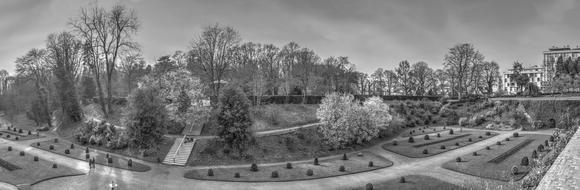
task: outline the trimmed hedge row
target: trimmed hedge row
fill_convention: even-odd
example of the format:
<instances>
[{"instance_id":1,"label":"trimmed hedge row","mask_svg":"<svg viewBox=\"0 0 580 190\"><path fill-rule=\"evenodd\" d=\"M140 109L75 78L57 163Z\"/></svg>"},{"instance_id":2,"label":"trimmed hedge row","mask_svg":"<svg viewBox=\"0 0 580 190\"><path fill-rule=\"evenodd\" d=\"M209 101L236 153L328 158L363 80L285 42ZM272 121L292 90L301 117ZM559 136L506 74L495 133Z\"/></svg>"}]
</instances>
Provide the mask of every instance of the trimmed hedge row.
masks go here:
<instances>
[{"instance_id":1,"label":"trimmed hedge row","mask_svg":"<svg viewBox=\"0 0 580 190\"><path fill-rule=\"evenodd\" d=\"M0 167L4 168L9 171L15 171L13 170L23 169L7 161L0 158Z\"/></svg>"},{"instance_id":2,"label":"trimmed hedge row","mask_svg":"<svg viewBox=\"0 0 580 190\"><path fill-rule=\"evenodd\" d=\"M461 135L453 137L446 139L435 141L430 142L426 143L419 144L415 145L413 145L413 147L418 148L431 145L453 140L469 136L472 134L464 134L462 135Z\"/></svg>"},{"instance_id":3,"label":"trimmed hedge row","mask_svg":"<svg viewBox=\"0 0 580 190\"><path fill-rule=\"evenodd\" d=\"M526 140L513 147L505 152L492 159L487 162L492 163L500 163L511 155L515 153L524 147L528 145L533 141L535 141L532 139L526 139Z\"/></svg>"},{"instance_id":4,"label":"trimmed hedge row","mask_svg":"<svg viewBox=\"0 0 580 190\"><path fill-rule=\"evenodd\" d=\"M248 99L253 103L251 104L256 105L258 100L262 104L303 104L301 103L308 104L320 104L324 96L320 96L310 95L309 96L295 95L286 96L282 95L278 95L276 96L248 96ZM388 96L378 96L385 100L416 100L414 101L422 100L439 101L441 97L439 96L415 96L393 95ZM363 101L375 95L354 95L354 99Z\"/></svg>"}]
</instances>

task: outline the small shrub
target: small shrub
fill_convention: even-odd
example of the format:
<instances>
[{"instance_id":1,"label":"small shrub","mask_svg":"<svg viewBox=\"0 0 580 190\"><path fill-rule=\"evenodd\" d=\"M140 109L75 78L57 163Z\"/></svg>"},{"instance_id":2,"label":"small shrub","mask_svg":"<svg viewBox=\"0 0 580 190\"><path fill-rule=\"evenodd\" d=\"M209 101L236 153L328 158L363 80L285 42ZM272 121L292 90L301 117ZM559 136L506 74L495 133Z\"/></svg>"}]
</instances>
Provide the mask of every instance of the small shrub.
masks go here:
<instances>
[{"instance_id":1,"label":"small shrub","mask_svg":"<svg viewBox=\"0 0 580 190\"><path fill-rule=\"evenodd\" d=\"M53 164L52 168L57 168L57 164L55 164L57 163Z\"/></svg>"},{"instance_id":2,"label":"small shrub","mask_svg":"<svg viewBox=\"0 0 580 190\"><path fill-rule=\"evenodd\" d=\"M539 152L543 152L544 151L544 147L541 143L540 146L539 144L537 149Z\"/></svg>"},{"instance_id":3,"label":"small shrub","mask_svg":"<svg viewBox=\"0 0 580 190\"><path fill-rule=\"evenodd\" d=\"M491 132L487 131L485 133L486 136L490 136L491 134Z\"/></svg>"},{"instance_id":4,"label":"small shrub","mask_svg":"<svg viewBox=\"0 0 580 190\"><path fill-rule=\"evenodd\" d=\"M365 190L373 190L374 187L373 186L371 183L367 183L365 187Z\"/></svg>"},{"instance_id":5,"label":"small shrub","mask_svg":"<svg viewBox=\"0 0 580 190\"><path fill-rule=\"evenodd\" d=\"M306 173L307 176L313 176L314 174L312 169L308 169Z\"/></svg>"},{"instance_id":6,"label":"small shrub","mask_svg":"<svg viewBox=\"0 0 580 190\"><path fill-rule=\"evenodd\" d=\"M89 149L90 148L86 147L85 152L87 155L89 153Z\"/></svg>"},{"instance_id":7,"label":"small shrub","mask_svg":"<svg viewBox=\"0 0 580 190\"><path fill-rule=\"evenodd\" d=\"M446 148L443 144L442 146L441 144L440 149L446 149Z\"/></svg>"},{"instance_id":8,"label":"small shrub","mask_svg":"<svg viewBox=\"0 0 580 190\"><path fill-rule=\"evenodd\" d=\"M278 172L276 171L272 171L271 176L271 178L278 178L279 176Z\"/></svg>"},{"instance_id":9,"label":"small shrub","mask_svg":"<svg viewBox=\"0 0 580 190\"><path fill-rule=\"evenodd\" d=\"M519 137L519 133L518 132L514 132L513 135L513 137Z\"/></svg>"},{"instance_id":10,"label":"small shrub","mask_svg":"<svg viewBox=\"0 0 580 190\"><path fill-rule=\"evenodd\" d=\"M497 140L496 145L502 145L501 141L498 141Z\"/></svg>"},{"instance_id":11,"label":"small shrub","mask_svg":"<svg viewBox=\"0 0 580 190\"><path fill-rule=\"evenodd\" d=\"M28 135L32 135L32 132L30 131L28 131Z\"/></svg>"},{"instance_id":12,"label":"small shrub","mask_svg":"<svg viewBox=\"0 0 580 190\"><path fill-rule=\"evenodd\" d=\"M237 171L234 175L235 178L240 178L240 175Z\"/></svg>"},{"instance_id":13,"label":"small shrub","mask_svg":"<svg viewBox=\"0 0 580 190\"><path fill-rule=\"evenodd\" d=\"M74 149L75 145L74 147L74 144L71 144L70 147L70 149Z\"/></svg>"},{"instance_id":14,"label":"small shrub","mask_svg":"<svg viewBox=\"0 0 580 190\"><path fill-rule=\"evenodd\" d=\"M23 131L24 130L20 129L19 128L18 133L23 133Z\"/></svg>"},{"instance_id":15,"label":"small shrub","mask_svg":"<svg viewBox=\"0 0 580 190\"><path fill-rule=\"evenodd\" d=\"M127 163L128 167L132 167L132 161L133 163L132 159L129 159Z\"/></svg>"},{"instance_id":16,"label":"small shrub","mask_svg":"<svg viewBox=\"0 0 580 190\"><path fill-rule=\"evenodd\" d=\"M90 154L86 153L88 154L85 154L85 157L87 160L90 159Z\"/></svg>"},{"instance_id":17,"label":"small shrub","mask_svg":"<svg viewBox=\"0 0 580 190\"><path fill-rule=\"evenodd\" d=\"M112 164L113 163L113 159L110 157L107 159L109 164Z\"/></svg>"},{"instance_id":18,"label":"small shrub","mask_svg":"<svg viewBox=\"0 0 580 190\"><path fill-rule=\"evenodd\" d=\"M394 146L397 146L398 144L396 140L394 140L393 143Z\"/></svg>"},{"instance_id":19,"label":"small shrub","mask_svg":"<svg viewBox=\"0 0 580 190\"><path fill-rule=\"evenodd\" d=\"M252 163L254 164L251 164L250 171L255 172L259 171L258 170L258 167L256 163Z\"/></svg>"},{"instance_id":20,"label":"small shrub","mask_svg":"<svg viewBox=\"0 0 580 190\"><path fill-rule=\"evenodd\" d=\"M513 166L511 170L512 175L517 175L518 174L518 170L517 166Z\"/></svg>"},{"instance_id":21,"label":"small shrub","mask_svg":"<svg viewBox=\"0 0 580 190\"><path fill-rule=\"evenodd\" d=\"M70 150L68 149L67 148L64 152L66 153L64 154L70 154Z\"/></svg>"},{"instance_id":22,"label":"small shrub","mask_svg":"<svg viewBox=\"0 0 580 190\"><path fill-rule=\"evenodd\" d=\"M524 156L521 161L521 165L524 166L528 166L529 164L529 160L527 156Z\"/></svg>"},{"instance_id":23,"label":"small shrub","mask_svg":"<svg viewBox=\"0 0 580 190\"><path fill-rule=\"evenodd\" d=\"M106 153L105 157L107 158L111 157L109 155L109 153Z\"/></svg>"},{"instance_id":24,"label":"small shrub","mask_svg":"<svg viewBox=\"0 0 580 190\"><path fill-rule=\"evenodd\" d=\"M39 141L38 143L37 141L36 146L40 147L41 146Z\"/></svg>"},{"instance_id":25,"label":"small shrub","mask_svg":"<svg viewBox=\"0 0 580 190\"><path fill-rule=\"evenodd\" d=\"M549 147L549 141L547 140L545 140L544 143L546 147Z\"/></svg>"},{"instance_id":26,"label":"small shrub","mask_svg":"<svg viewBox=\"0 0 580 190\"><path fill-rule=\"evenodd\" d=\"M555 141L554 136L550 136L549 140L550 142L554 142Z\"/></svg>"},{"instance_id":27,"label":"small shrub","mask_svg":"<svg viewBox=\"0 0 580 190\"><path fill-rule=\"evenodd\" d=\"M473 152L473 156L478 156L478 153L477 152Z\"/></svg>"},{"instance_id":28,"label":"small shrub","mask_svg":"<svg viewBox=\"0 0 580 190\"><path fill-rule=\"evenodd\" d=\"M461 162L462 161L461 157L457 157L456 160L456 162Z\"/></svg>"},{"instance_id":29,"label":"small shrub","mask_svg":"<svg viewBox=\"0 0 580 190\"><path fill-rule=\"evenodd\" d=\"M12 151L12 147L10 145L8 148L8 151Z\"/></svg>"},{"instance_id":30,"label":"small shrub","mask_svg":"<svg viewBox=\"0 0 580 190\"><path fill-rule=\"evenodd\" d=\"M346 154L347 153L343 154L342 159L343 160L348 160L348 158Z\"/></svg>"},{"instance_id":31,"label":"small shrub","mask_svg":"<svg viewBox=\"0 0 580 190\"><path fill-rule=\"evenodd\" d=\"M49 148L49 150L54 150L54 146L52 145L50 145Z\"/></svg>"},{"instance_id":32,"label":"small shrub","mask_svg":"<svg viewBox=\"0 0 580 190\"><path fill-rule=\"evenodd\" d=\"M414 137L409 137L408 142L410 143L414 143L415 142L413 138Z\"/></svg>"},{"instance_id":33,"label":"small shrub","mask_svg":"<svg viewBox=\"0 0 580 190\"><path fill-rule=\"evenodd\" d=\"M538 158L538 154L536 150L533 150L532 155L531 157L535 159Z\"/></svg>"},{"instance_id":34,"label":"small shrub","mask_svg":"<svg viewBox=\"0 0 580 190\"><path fill-rule=\"evenodd\" d=\"M401 177L399 181L399 183L406 183L406 181L404 177Z\"/></svg>"},{"instance_id":35,"label":"small shrub","mask_svg":"<svg viewBox=\"0 0 580 190\"><path fill-rule=\"evenodd\" d=\"M486 150L491 150L490 146L486 146Z\"/></svg>"},{"instance_id":36,"label":"small shrub","mask_svg":"<svg viewBox=\"0 0 580 190\"><path fill-rule=\"evenodd\" d=\"M440 132L439 134L438 132L437 137L441 137Z\"/></svg>"},{"instance_id":37,"label":"small shrub","mask_svg":"<svg viewBox=\"0 0 580 190\"><path fill-rule=\"evenodd\" d=\"M319 163L318 158L315 158L314 161L313 165L314 164L315 165L319 165Z\"/></svg>"},{"instance_id":38,"label":"small shrub","mask_svg":"<svg viewBox=\"0 0 580 190\"><path fill-rule=\"evenodd\" d=\"M18 135L17 137L16 135L15 140L17 140L18 142L19 138Z\"/></svg>"},{"instance_id":39,"label":"small shrub","mask_svg":"<svg viewBox=\"0 0 580 190\"><path fill-rule=\"evenodd\" d=\"M162 159L159 157L157 157L157 163L162 163Z\"/></svg>"},{"instance_id":40,"label":"small shrub","mask_svg":"<svg viewBox=\"0 0 580 190\"><path fill-rule=\"evenodd\" d=\"M426 149L424 149L422 153L424 154L428 154L428 150Z\"/></svg>"},{"instance_id":41,"label":"small shrub","mask_svg":"<svg viewBox=\"0 0 580 190\"><path fill-rule=\"evenodd\" d=\"M339 168L340 173L341 172L345 172L345 168L342 164Z\"/></svg>"},{"instance_id":42,"label":"small shrub","mask_svg":"<svg viewBox=\"0 0 580 190\"><path fill-rule=\"evenodd\" d=\"M21 156L25 156L25 152L23 151L22 151L18 154Z\"/></svg>"},{"instance_id":43,"label":"small shrub","mask_svg":"<svg viewBox=\"0 0 580 190\"><path fill-rule=\"evenodd\" d=\"M292 169L293 167L291 163L287 163L286 165L286 169Z\"/></svg>"},{"instance_id":44,"label":"small shrub","mask_svg":"<svg viewBox=\"0 0 580 190\"><path fill-rule=\"evenodd\" d=\"M457 142L456 141L455 146L460 146L460 144L461 143Z\"/></svg>"},{"instance_id":45,"label":"small shrub","mask_svg":"<svg viewBox=\"0 0 580 190\"><path fill-rule=\"evenodd\" d=\"M214 174L213 169L209 168L211 169L208 169L207 176L211 176L209 177L214 176Z\"/></svg>"},{"instance_id":46,"label":"small shrub","mask_svg":"<svg viewBox=\"0 0 580 190\"><path fill-rule=\"evenodd\" d=\"M449 134L452 134L450 135L454 134L454 133L453 129L450 129Z\"/></svg>"},{"instance_id":47,"label":"small shrub","mask_svg":"<svg viewBox=\"0 0 580 190\"><path fill-rule=\"evenodd\" d=\"M510 139L508 138L504 139L507 141L510 141Z\"/></svg>"},{"instance_id":48,"label":"small shrub","mask_svg":"<svg viewBox=\"0 0 580 190\"><path fill-rule=\"evenodd\" d=\"M54 143L58 143L59 141L56 137L54 140Z\"/></svg>"},{"instance_id":49,"label":"small shrub","mask_svg":"<svg viewBox=\"0 0 580 190\"><path fill-rule=\"evenodd\" d=\"M424 140L430 140L430 139L429 135L425 135L424 138Z\"/></svg>"},{"instance_id":50,"label":"small shrub","mask_svg":"<svg viewBox=\"0 0 580 190\"><path fill-rule=\"evenodd\" d=\"M484 137L480 136L477 138L481 139Z\"/></svg>"},{"instance_id":51,"label":"small shrub","mask_svg":"<svg viewBox=\"0 0 580 190\"><path fill-rule=\"evenodd\" d=\"M40 161L39 160L38 156L34 156L33 160L36 162Z\"/></svg>"},{"instance_id":52,"label":"small shrub","mask_svg":"<svg viewBox=\"0 0 580 190\"><path fill-rule=\"evenodd\" d=\"M471 142L472 142L472 138L468 138L468 141Z\"/></svg>"},{"instance_id":53,"label":"small shrub","mask_svg":"<svg viewBox=\"0 0 580 190\"><path fill-rule=\"evenodd\" d=\"M374 167L374 165L373 161L369 161L368 166L369 167Z\"/></svg>"}]
</instances>

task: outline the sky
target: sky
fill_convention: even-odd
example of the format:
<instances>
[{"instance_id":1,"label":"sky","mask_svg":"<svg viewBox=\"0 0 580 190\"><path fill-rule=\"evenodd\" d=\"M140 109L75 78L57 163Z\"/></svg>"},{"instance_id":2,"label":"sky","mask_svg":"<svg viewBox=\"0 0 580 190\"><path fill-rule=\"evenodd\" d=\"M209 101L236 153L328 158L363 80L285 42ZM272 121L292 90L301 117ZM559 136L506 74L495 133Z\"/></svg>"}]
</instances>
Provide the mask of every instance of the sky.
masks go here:
<instances>
[{"instance_id":1,"label":"sky","mask_svg":"<svg viewBox=\"0 0 580 190\"><path fill-rule=\"evenodd\" d=\"M572 0L368 0L114 0L106 1L102 0L97 3L107 8L116 3L121 3L136 11L142 27L135 37L147 61L152 61L161 56L188 49L192 40L197 38L204 28L217 23L224 26L231 26L238 30L245 42L250 41L265 44L271 43L280 47L292 41L303 47L312 49L323 58L331 56L347 56L360 72L370 73L378 68L393 69L402 59L411 62L425 61L433 68L442 68L444 56L454 44L471 43L484 55L486 60L498 62L502 70L506 70L516 60L529 66L542 64L542 52L553 46L569 45L575 47L580 44L580 1ZM23 55L32 48L44 48L48 34L70 30L68 22L78 16L80 8L88 6L95 0L1 0L0 5L0 68L14 72L16 58Z\"/></svg>"}]
</instances>

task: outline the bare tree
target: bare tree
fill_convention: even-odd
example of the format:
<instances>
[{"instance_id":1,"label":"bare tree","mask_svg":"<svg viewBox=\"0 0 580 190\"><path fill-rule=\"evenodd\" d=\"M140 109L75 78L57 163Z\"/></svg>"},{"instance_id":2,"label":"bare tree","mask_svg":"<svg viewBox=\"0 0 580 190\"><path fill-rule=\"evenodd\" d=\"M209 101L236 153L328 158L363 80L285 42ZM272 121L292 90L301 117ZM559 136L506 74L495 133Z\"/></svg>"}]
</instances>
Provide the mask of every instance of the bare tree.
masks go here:
<instances>
[{"instance_id":1,"label":"bare tree","mask_svg":"<svg viewBox=\"0 0 580 190\"><path fill-rule=\"evenodd\" d=\"M134 81L144 74L144 72L146 65L141 54L139 53L133 53L125 56L121 61L119 67L121 72L123 72L125 76L125 78L127 85L127 90L128 94L132 91L132 87L136 84L134 84Z\"/></svg>"},{"instance_id":2,"label":"bare tree","mask_svg":"<svg viewBox=\"0 0 580 190\"><path fill-rule=\"evenodd\" d=\"M433 71L425 62L418 62L414 64L413 63L411 70L412 79L415 95L422 96L426 94L430 89L432 87L431 84L433 84L429 81L432 79Z\"/></svg>"},{"instance_id":3,"label":"bare tree","mask_svg":"<svg viewBox=\"0 0 580 190\"><path fill-rule=\"evenodd\" d=\"M307 95L313 72L314 65L319 63L320 59L313 50L307 48L303 48L298 52L297 59L297 63L294 69L294 75L298 81L301 87L303 98L303 103L307 102L306 101L306 95Z\"/></svg>"},{"instance_id":4,"label":"bare tree","mask_svg":"<svg viewBox=\"0 0 580 190\"><path fill-rule=\"evenodd\" d=\"M193 54L189 61L193 61L193 65L198 66L203 73L205 81L209 84L211 91L211 99L212 105L216 105L220 92L225 73L229 68L231 64L235 50L235 47L240 43L241 38L238 32L231 27L223 27L217 24L206 27L198 39L192 42L192 52Z\"/></svg>"},{"instance_id":5,"label":"bare tree","mask_svg":"<svg viewBox=\"0 0 580 190\"><path fill-rule=\"evenodd\" d=\"M49 108L50 104L49 100L50 90L49 83L51 76L51 72L50 68L47 64L46 59L47 52L43 49L31 49L27 54L21 57L17 58L16 63L16 70L18 74L26 79L33 80L39 103L42 108L42 115L49 127L52 127L51 119L52 115Z\"/></svg>"},{"instance_id":6,"label":"bare tree","mask_svg":"<svg viewBox=\"0 0 580 190\"><path fill-rule=\"evenodd\" d=\"M499 65L494 61L490 61L492 62L484 62L482 65L482 72L485 83L485 87L488 95L491 95L493 92L493 87L498 85L500 89L501 87L499 85L501 81L499 70Z\"/></svg>"},{"instance_id":7,"label":"bare tree","mask_svg":"<svg viewBox=\"0 0 580 190\"><path fill-rule=\"evenodd\" d=\"M394 70L396 70L397 77L399 80L399 88L405 96L406 95L410 95L411 93L412 87L411 74L411 70L409 62L405 60L405 61L400 62L398 67Z\"/></svg>"},{"instance_id":8,"label":"bare tree","mask_svg":"<svg viewBox=\"0 0 580 190\"><path fill-rule=\"evenodd\" d=\"M89 53L93 55L89 63L92 67L95 74L100 73L98 66L104 66L106 82L107 98L106 105L103 109L105 115L107 118L111 110L112 91L113 77L120 52L126 49L137 49L137 44L132 40L132 36L136 34L140 26L137 16L133 10L129 10L123 5L118 4L113 6L109 11L95 4L93 7L81 9L80 16L69 24L83 37L86 45L85 49L90 49ZM103 94L100 84L97 84L100 96ZM95 81L101 80L96 76ZM100 97L101 101L105 98Z\"/></svg>"},{"instance_id":9,"label":"bare tree","mask_svg":"<svg viewBox=\"0 0 580 190\"><path fill-rule=\"evenodd\" d=\"M465 43L463 44L459 44L451 48L445 56L445 61L443 64L449 75L450 73L452 80L452 90L460 99L462 95L467 93L468 85L471 81L470 74L473 66L482 62L484 58L482 54L474 48L472 44Z\"/></svg>"}]
</instances>

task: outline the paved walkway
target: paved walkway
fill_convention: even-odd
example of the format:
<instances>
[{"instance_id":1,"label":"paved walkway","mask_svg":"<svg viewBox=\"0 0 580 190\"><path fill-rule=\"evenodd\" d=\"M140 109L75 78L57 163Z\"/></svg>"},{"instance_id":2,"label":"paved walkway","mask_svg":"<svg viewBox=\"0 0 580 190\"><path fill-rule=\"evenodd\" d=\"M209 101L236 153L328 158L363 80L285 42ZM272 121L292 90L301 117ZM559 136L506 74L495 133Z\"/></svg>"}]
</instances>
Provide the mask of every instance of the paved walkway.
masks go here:
<instances>
[{"instance_id":1,"label":"paved walkway","mask_svg":"<svg viewBox=\"0 0 580 190\"><path fill-rule=\"evenodd\" d=\"M545 175L541 181L537 189L540 190L557 190L580 189L580 175L577 174L580 172L580 127L572 137L557 159L555 161L552 166Z\"/></svg>"},{"instance_id":2,"label":"paved walkway","mask_svg":"<svg viewBox=\"0 0 580 190\"><path fill-rule=\"evenodd\" d=\"M555 100L560 101L565 100L565 101L569 100L573 100L576 101L580 100L580 96L557 96L553 97L549 96L545 96L541 97L504 97L494 98L490 98L490 100L536 100L534 101L541 100Z\"/></svg>"}]
</instances>

